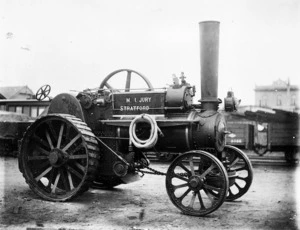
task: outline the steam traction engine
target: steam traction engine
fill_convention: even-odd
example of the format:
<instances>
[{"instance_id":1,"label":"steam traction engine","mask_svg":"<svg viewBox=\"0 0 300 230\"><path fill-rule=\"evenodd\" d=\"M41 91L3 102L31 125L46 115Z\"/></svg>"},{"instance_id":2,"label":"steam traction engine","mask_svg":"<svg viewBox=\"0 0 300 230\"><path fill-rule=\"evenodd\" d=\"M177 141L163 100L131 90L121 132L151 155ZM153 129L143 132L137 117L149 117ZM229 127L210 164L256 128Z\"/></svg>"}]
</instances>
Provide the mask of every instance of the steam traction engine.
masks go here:
<instances>
[{"instance_id":1,"label":"steam traction engine","mask_svg":"<svg viewBox=\"0 0 300 230\"><path fill-rule=\"evenodd\" d=\"M90 186L99 187L112 187L137 180L142 173L150 172L157 174L166 175L166 188L169 196L174 205L187 215L203 216L214 211L226 200L234 200L245 194L251 185L253 176L251 163L245 154L240 150L234 147L225 145L226 124L222 115L218 111L218 106L221 101L217 98L218 80L218 50L219 22L200 22L201 70L201 97L200 104L193 104L194 88L189 85L183 77L180 82L175 79L174 84L166 89L155 90L148 79L134 70L124 69L113 72L104 79L99 88L92 90L84 90L75 97L65 93L57 95L51 102L47 115L40 118L33 123L24 134L19 155L19 167L31 189L42 198L51 201L64 201L69 200L86 191ZM150 152L175 152L181 154L171 163L166 174L152 169L145 153ZM127 72L127 78L125 90L114 89L108 81L116 74L123 71ZM132 73L138 74L147 84L148 88L144 90L134 90L130 88L131 78ZM41 88L42 98L47 96Z\"/></svg>"}]
</instances>

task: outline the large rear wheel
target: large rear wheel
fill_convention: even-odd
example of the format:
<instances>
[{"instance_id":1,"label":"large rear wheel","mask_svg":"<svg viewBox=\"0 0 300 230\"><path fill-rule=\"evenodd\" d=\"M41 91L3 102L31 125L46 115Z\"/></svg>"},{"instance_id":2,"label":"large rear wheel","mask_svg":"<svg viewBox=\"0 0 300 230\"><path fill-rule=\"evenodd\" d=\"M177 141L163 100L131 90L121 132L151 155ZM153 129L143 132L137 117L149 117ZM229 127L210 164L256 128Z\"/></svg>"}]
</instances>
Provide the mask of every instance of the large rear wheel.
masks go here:
<instances>
[{"instance_id":1,"label":"large rear wheel","mask_svg":"<svg viewBox=\"0 0 300 230\"><path fill-rule=\"evenodd\" d=\"M52 201L65 201L73 198L87 190L94 179L98 165L99 151L98 145L94 135L89 127L81 120L72 115L60 114L53 114L41 118L34 122L27 130L23 138L19 158L19 168L30 188L38 195L44 199Z\"/></svg>"}]
</instances>

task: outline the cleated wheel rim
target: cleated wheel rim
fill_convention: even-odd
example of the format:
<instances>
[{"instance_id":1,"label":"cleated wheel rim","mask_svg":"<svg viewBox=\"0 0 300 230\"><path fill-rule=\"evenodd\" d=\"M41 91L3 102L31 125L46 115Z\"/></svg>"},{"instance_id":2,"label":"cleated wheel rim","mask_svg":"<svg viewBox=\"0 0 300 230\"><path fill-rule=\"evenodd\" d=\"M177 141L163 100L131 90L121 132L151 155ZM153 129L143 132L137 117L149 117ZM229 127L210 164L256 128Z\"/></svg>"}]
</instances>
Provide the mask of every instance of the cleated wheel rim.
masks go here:
<instances>
[{"instance_id":1,"label":"cleated wheel rim","mask_svg":"<svg viewBox=\"0 0 300 230\"><path fill-rule=\"evenodd\" d=\"M230 182L230 187L227 194L226 201L232 201L237 199L244 195L249 189L252 183L253 177L253 170L252 165L249 159L245 153L239 149L233 146L226 145L223 151L229 162L228 170L228 174L235 174L234 178L229 180Z\"/></svg>"},{"instance_id":2,"label":"cleated wheel rim","mask_svg":"<svg viewBox=\"0 0 300 230\"><path fill-rule=\"evenodd\" d=\"M23 138L19 158L19 167L27 183L35 193L44 199L52 201L63 201L68 200L86 191L89 187L94 178L98 163L99 149L94 135L86 124L76 117L69 115L49 115L38 120L33 123L26 132Z\"/></svg>"},{"instance_id":3,"label":"cleated wheel rim","mask_svg":"<svg viewBox=\"0 0 300 230\"><path fill-rule=\"evenodd\" d=\"M227 173L221 162L214 156L204 151L190 151L176 158L171 164L167 172L166 181L166 187L168 195L175 206L185 214L196 216L204 216L214 211L220 207L225 200L229 185Z\"/></svg>"}]
</instances>

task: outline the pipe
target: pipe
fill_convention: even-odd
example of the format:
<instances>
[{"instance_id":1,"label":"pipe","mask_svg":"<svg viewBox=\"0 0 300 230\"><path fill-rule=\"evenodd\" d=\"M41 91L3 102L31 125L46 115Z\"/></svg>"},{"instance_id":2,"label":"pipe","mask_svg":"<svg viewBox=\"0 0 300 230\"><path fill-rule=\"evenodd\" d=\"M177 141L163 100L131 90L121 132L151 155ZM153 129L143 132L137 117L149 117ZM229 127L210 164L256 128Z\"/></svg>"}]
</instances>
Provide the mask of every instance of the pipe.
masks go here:
<instances>
[{"instance_id":1,"label":"pipe","mask_svg":"<svg viewBox=\"0 0 300 230\"><path fill-rule=\"evenodd\" d=\"M201 106L203 110L218 110L218 106L221 101L218 97L218 67L219 45L219 27L220 23L217 21L204 21L199 23L200 35L200 56L201 78L201 100L198 101L201 102Z\"/></svg>"}]
</instances>

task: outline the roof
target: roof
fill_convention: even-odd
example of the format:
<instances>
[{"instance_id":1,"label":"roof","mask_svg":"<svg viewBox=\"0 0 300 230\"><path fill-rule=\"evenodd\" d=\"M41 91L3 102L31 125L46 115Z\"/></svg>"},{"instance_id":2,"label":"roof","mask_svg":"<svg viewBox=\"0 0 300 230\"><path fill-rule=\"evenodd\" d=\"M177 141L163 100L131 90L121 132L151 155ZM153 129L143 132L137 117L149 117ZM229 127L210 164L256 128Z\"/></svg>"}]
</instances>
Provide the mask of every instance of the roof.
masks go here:
<instances>
[{"instance_id":1,"label":"roof","mask_svg":"<svg viewBox=\"0 0 300 230\"><path fill-rule=\"evenodd\" d=\"M236 112L224 114L232 120L235 120L231 117L238 117L242 119L250 120L251 121L266 122L270 123L274 122L279 123L293 123L298 126L300 118L300 114L293 112L277 109L271 109L255 106L245 106L240 109L240 107Z\"/></svg>"},{"instance_id":2,"label":"roof","mask_svg":"<svg viewBox=\"0 0 300 230\"><path fill-rule=\"evenodd\" d=\"M6 99L19 98L28 98L28 96L30 96L34 95L33 91L27 86L10 86L6 87L0 87L0 94L4 96Z\"/></svg>"},{"instance_id":3,"label":"roof","mask_svg":"<svg viewBox=\"0 0 300 230\"><path fill-rule=\"evenodd\" d=\"M289 87L289 90L294 91L298 91L299 89L300 88L296 85L291 85L289 81L289 79L287 82L280 79L276 80L278 81L274 81L272 85L257 86L256 85L254 90L257 91L286 91Z\"/></svg>"}]
</instances>

